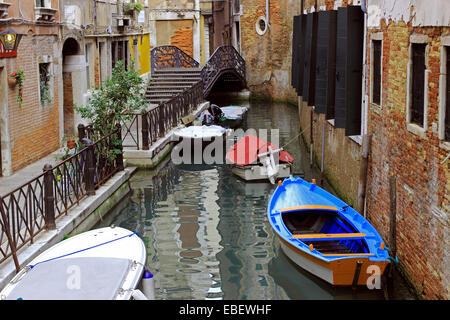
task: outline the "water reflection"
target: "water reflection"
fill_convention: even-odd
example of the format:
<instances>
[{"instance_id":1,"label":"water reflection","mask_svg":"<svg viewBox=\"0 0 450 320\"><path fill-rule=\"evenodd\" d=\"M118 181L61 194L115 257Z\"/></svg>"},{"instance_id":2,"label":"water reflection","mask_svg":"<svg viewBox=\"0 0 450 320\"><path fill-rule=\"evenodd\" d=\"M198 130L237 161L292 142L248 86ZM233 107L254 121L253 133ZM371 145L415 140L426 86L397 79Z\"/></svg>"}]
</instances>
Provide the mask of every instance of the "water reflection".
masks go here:
<instances>
[{"instance_id":1,"label":"water reflection","mask_svg":"<svg viewBox=\"0 0 450 320\"><path fill-rule=\"evenodd\" d=\"M281 251L279 242L272 231L266 217L266 206L274 187L269 183L247 183L234 176L226 165L175 165L168 161L155 171L138 171L132 178L131 184L133 192L125 201L124 208L119 207L112 214L112 220L104 221L105 226L112 223L138 232L145 242L148 250L148 265L155 276L156 299L315 299L383 299L382 291L359 290L355 293L350 289L335 289L326 283L294 265ZM262 128L280 128L280 144L285 144L299 133L297 110L284 104L267 104L257 103L250 106L247 127ZM304 147L300 138L292 141L285 149L295 157L294 172L305 172L306 178L317 177L317 171L311 171Z\"/></svg>"}]
</instances>

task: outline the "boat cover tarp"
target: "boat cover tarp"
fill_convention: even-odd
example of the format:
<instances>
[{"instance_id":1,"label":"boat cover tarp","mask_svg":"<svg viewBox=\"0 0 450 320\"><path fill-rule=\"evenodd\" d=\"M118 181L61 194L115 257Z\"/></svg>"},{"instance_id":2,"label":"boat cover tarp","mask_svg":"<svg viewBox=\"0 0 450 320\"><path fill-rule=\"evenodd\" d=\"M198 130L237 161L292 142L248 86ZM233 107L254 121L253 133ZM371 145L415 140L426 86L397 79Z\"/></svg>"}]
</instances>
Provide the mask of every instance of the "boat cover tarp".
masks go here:
<instances>
[{"instance_id":1,"label":"boat cover tarp","mask_svg":"<svg viewBox=\"0 0 450 320\"><path fill-rule=\"evenodd\" d=\"M225 106L227 107L223 107L219 108L221 109L223 113L225 118L234 120L237 119L242 119L243 115L246 113L248 109L246 107L234 106Z\"/></svg>"},{"instance_id":2,"label":"boat cover tarp","mask_svg":"<svg viewBox=\"0 0 450 320\"><path fill-rule=\"evenodd\" d=\"M251 135L248 135L241 139L228 150L226 156L227 161L234 164L243 166L251 164L256 163L258 159L258 154L264 153L268 151L268 147L271 146L273 150L280 148L274 145L255 136ZM279 162L285 162L292 163L294 159L289 153L285 151L281 151L279 154Z\"/></svg>"},{"instance_id":3,"label":"boat cover tarp","mask_svg":"<svg viewBox=\"0 0 450 320\"><path fill-rule=\"evenodd\" d=\"M202 126L191 126L176 130L174 133L177 136L183 138L202 138L219 137L223 135L226 131L226 129L220 126L214 125L212 125L208 126L204 125Z\"/></svg>"},{"instance_id":4,"label":"boat cover tarp","mask_svg":"<svg viewBox=\"0 0 450 320\"><path fill-rule=\"evenodd\" d=\"M37 264L25 274L7 297L8 300L15 300L19 299L28 300L110 300L114 298L125 279L131 267L131 260L118 258L92 257L80 257L78 258L64 258L52 260Z\"/></svg>"}]
</instances>

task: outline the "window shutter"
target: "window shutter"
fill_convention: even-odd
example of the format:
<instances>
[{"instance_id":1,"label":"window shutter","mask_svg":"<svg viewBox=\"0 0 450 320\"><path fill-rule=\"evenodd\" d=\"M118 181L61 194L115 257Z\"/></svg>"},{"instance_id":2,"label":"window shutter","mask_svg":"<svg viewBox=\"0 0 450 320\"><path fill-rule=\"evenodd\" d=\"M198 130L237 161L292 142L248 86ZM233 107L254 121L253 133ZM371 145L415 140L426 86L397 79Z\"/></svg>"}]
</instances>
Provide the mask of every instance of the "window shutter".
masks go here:
<instances>
[{"instance_id":1,"label":"window shutter","mask_svg":"<svg viewBox=\"0 0 450 320\"><path fill-rule=\"evenodd\" d=\"M291 75L291 84L294 89L297 88L297 79L296 75L298 71L298 63L297 65L298 59L298 41L300 32L299 27L299 22L300 16L294 16L293 18L293 22L292 49L292 54Z\"/></svg>"},{"instance_id":2,"label":"window shutter","mask_svg":"<svg viewBox=\"0 0 450 320\"><path fill-rule=\"evenodd\" d=\"M306 17L306 23L305 46L304 66L303 87L303 100L307 101L308 105L312 106L314 105L315 91L315 75L316 59L317 37L317 13L315 12L313 13L309 13Z\"/></svg>"},{"instance_id":3,"label":"window shutter","mask_svg":"<svg viewBox=\"0 0 450 320\"><path fill-rule=\"evenodd\" d=\"M363 54L364 18L363 13L360 6L349 6L344 8L338 8L337 25L336 66L336 83L335 106L335 126L339 128L345 128L345 135L359 135L361 131L362 66Z\"/></svg>"},{"instance_id":4,"label":"window shutter","mask_svg":"<svg viewBox=\"0 0 450 320\"><path fill-rule=\"evenodd\" d=\"M305 44L306 22L306 15L300 15L298 19L298 30L297 28L298 36L297 41L296 70L296 74L294 75L296 79L296 84L295 88L298 95L302 95L303 89L304 66Z\"/></svg>"},{"instance_id":5,"label":"window shutter","mask_svg":"<svg viewBox=\"0 0 450 320\"><path fill-rule=\"evenodd\" d=\"M329 116L334 113L335 83L336 53L336 27L337 11L320 11L318 14L317 49L316 72L315 95L315 112L320 113L324 113Z\"/></svg>"}]
</instances>

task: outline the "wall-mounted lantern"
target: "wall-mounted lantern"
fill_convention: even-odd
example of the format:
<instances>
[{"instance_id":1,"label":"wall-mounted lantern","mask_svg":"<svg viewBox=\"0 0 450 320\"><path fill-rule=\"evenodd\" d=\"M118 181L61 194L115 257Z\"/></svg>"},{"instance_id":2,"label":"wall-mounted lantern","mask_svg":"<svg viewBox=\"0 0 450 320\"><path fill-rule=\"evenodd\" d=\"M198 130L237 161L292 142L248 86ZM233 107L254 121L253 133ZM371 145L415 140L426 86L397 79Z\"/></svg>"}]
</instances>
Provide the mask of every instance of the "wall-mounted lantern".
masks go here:
<instances>
[{"instance_id":1,"label":"wall-mounted lantern","mask_svg":"<svg viewBox=\"0 0 450 320\"><path fill-rule=\"evenodd\" d=\"M0 41L2 45L2 48L0 48L0 57L13 57L17 56L17 49L23 34L19 33L13 29L10 28L8 29L0 32Z\"/></svg>"}]
</instances>

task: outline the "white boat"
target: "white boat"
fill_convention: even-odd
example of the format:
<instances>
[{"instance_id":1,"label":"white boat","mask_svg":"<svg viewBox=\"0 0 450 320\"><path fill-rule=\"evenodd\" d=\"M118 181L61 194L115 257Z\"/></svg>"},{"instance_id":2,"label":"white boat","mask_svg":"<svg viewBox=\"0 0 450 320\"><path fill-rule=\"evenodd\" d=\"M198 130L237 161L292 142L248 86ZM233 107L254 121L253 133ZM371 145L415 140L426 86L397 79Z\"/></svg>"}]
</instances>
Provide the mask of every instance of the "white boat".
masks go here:
<instances>
[{"instance_id":1,"label":"white boat","mask_svg":"<svg viewBox=\"0 0 450 320\"><path fill-rule=\"evenodd\" d=\"M174 135L173 139L176 141L180 141L180 138L185 139L201 139L209 142L213 138L221 137L226 133L226 129L220 126L214 125L207 126L206 124L202 126L190 126L178 129L174 131L173 135Z\"/></svg>"},{"instance_id":2,"label":"white boat","mask_svg":"<svg viewBox=\"0 0 450 320\"><path fill-rule=\"evenodd\" d=\"M58 243L42 253L21 270L0 293L0 299L5 300L112 300L149 299L136 287L142 281L143 291L152 296L153 276L145 270L147 251L144 243L136 233L123 228L113 226L93 230L76 235Z\"/></svg>"}]
</instances>

